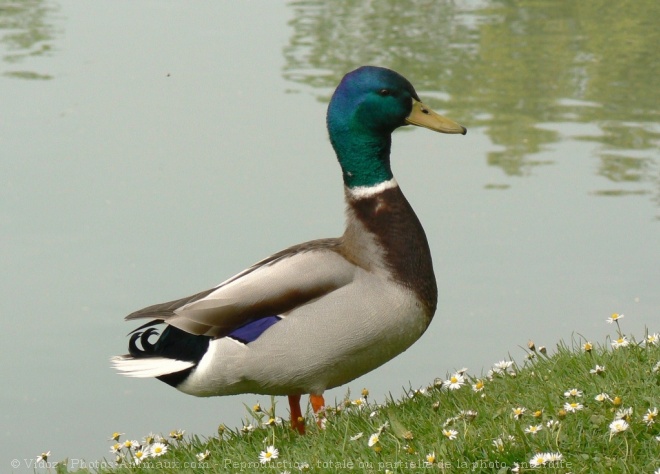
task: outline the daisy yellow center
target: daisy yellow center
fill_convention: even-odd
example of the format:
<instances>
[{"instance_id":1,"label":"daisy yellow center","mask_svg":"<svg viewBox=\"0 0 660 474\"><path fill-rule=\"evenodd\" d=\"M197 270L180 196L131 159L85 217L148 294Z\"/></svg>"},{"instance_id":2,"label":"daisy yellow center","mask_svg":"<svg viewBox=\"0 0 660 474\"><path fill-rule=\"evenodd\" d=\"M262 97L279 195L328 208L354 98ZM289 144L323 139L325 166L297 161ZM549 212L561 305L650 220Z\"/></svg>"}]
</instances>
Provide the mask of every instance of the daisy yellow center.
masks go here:
<instances>
[{"instance_id":1,"label":"daisy yellow center","mask_svg":"<svg viewBox=\"0 0 660 474\"><path fill-rule=\"evenodd\" d=\"M158 446L154 448L154 452L158 454L162 452L162 448L159 446Z\"/></svg>"},{"instance_id":2,"label":"daisy yellow center","mask_svg":"<svg viewBox=\"0 0 660 474\"><path fill-rule=\"evenodd\" d=\"M266 459L267 457L267 459L272 457L272 453L269 451L267 451L264 456Z\"/></svg>"},{"instance_id":3,"label":"daisy yellow center","mask_svg":"<svg viewBox=\"0 0 660 474\"><path fill-rule=\"evenodd\" d=\"M453 383L457 383L458 381L457 377L453 376L452 376L450 380L452 384Z\"/></svg>"}]
</instances>

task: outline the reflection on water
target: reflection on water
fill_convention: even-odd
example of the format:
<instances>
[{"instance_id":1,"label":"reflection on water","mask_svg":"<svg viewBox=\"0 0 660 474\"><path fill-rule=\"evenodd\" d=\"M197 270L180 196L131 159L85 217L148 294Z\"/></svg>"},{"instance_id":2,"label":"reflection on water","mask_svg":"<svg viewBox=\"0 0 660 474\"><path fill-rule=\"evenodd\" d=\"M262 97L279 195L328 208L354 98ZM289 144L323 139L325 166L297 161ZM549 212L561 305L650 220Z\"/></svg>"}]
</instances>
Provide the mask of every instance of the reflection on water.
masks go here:
<instances>
[{"instance_id":1,"label":"reflection on water","mask_svg":"<svg viewBox=\"0 0 660 474\"><path fill-rule=\"evenodd\" d=\"M625 0L618 2L497 1L467 2L417 0L378 2L327 2L306 0L293 2L292 37L284 52L287 61L284 74L290 80L321 89L319 96L323 101L344 72L362 64L378 64L405 72L431 105L471 126L481 126L500 149L488 155L488 165L499 167L507 176L527 176L533 168L553 163L534 156L565 137L598 142L598 164L592 168L611 183L598 195L652 194L655 201L660 202L660 184L657 152L660 135L657 125L660 101L657 79L660 75L660 29L656 27L660 12L660 2L653 0ZM565 124L582 123L594 125L593 133L581 136L570 135ZM507 188L488 183L487 188Z\"/></svg>"},{"instance_id":2,"label":"reflection on water","mask_svg":"<svg viewBox=\"0 0 660 474\"><path fill-rule=\"evenodd\" d=\"M50 52L52 48L51 42L54 36L54 28L50 23L54 9L53 5L41 0L0 0L0 43L2 50L2 58L5 63L2 72L4 76L26 79L52 79L51 75L38 73L31 70L20 69L18 65L24 62L26 58L44 55Z\"/></svg>"}]
</instances>

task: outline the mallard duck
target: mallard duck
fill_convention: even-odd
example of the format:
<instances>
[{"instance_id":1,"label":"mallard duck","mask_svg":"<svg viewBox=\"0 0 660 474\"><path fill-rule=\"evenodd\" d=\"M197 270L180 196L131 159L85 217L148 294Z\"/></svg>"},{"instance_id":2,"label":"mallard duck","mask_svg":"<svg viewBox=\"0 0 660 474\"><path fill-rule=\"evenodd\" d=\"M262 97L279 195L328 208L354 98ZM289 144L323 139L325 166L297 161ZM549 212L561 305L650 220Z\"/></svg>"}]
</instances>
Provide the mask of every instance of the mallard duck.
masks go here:
<instances>
[{"instance_id":1,"label":"mallard duck","mask_svg":"<svg viewBox=\"0 0 660 474\"><path fill-rule=\"evenodd\" d=\"M466 134L466 128L435 113L421 101L410 82L395 71L380 67L364 66L345 75L332 96L327 113L329 137L342 170L346 205L346 229L341 237L316 240L296 245L274 254L212 288L184 298L144 308L127 316L126 320L149 319L147 323L131 332L128 355L112 357L113 365L121 374L132 377L155 377L185 393L202 397L249 393L288 396L292 428L304 434L305 426L300 405L301 394L309 394L314 414L324 407L323 391L347 383L381 365L409 348L428 328L437 307L437 289L429 247L422 225L394 179L390 165L391 134L396 128L410 124L449 134ZM163 324L162 333L154 326Z\"/></svg>"}]
</instances>

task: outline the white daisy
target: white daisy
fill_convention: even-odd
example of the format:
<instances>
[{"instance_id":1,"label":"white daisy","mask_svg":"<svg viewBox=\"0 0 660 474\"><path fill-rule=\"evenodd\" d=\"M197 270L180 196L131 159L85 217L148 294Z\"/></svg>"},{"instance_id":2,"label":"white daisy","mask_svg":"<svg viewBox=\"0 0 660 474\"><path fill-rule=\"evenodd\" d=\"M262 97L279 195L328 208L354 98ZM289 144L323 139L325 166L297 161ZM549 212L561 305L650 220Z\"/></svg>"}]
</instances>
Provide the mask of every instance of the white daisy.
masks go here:
<instances>
[{"instance_id":1,"label":"white daisy","mask_svg":"<svg viewBox=\"0 0 660 474\"><path fill-rule=\"evenodd\" d=\"M570 403L565 403L563 407L565 411L574 413L583 409L585 407L581 404L576 402L572 402Z\"/></svg>"},{"instance_id":2,"label":"white daisy","mask_svg":"<svg viewBox=\"0 0 660 474\"><path fill-rule=\"evenodd\" d=\"M498 373L503 373L507 370L513 365L513 361L503 361L505 360L497 362L493 366L493 372Z\"/></svg>"},{"instance_id":3,"label":"white daisy","mask_svg":"<svg viewBox=\"0 0 660 474\"><path fill-rule=\"evenodd\" d=\"M363 436L363 432L360 432L355 435L351 437L350 438L351 441L355 441L359 439Z\"/></svg>"},{"instance_id":4,"label":"white daisy","mask_svg":"<svg viewBox=\"0 0 660 474\"><path fill-rule=\"evenodd\" d=\"M504 443L502 439L500 438L498 438L494 440L493 439L492 443L495 448L500 452L504 452Z\"/></svg>"},{"instance_id":5,"label":"white daisy","mask_svg":"<svg viewBox=\"0 0 660 474\"><path fill-rule=\"evenodd\" d=\"M478 393L479 392L483 391L485 383L481 380L477 380L472 386L473 391Z\"/></svg>"},{"instance_id":6,"label":"white daisy","mask_svg":"<svg viewBox=\"0 0 660 474\"><path fill-rule=\"evenodd\" d=\"M659 408L655 407L651 409L649 408L646 413L647 414L643 415L643 421L648 425L646 426L650 426L655 423L655 421L658 415L658 409Z\"/></svg>"},{"instance_id":7,"label":"white daisy","mask_svg":"<svg viewBox=\"0 0 660 474\"><path fill-rule=\"evenodd\" d=\"M605 372L605 366L596 365L594 369L590 369L590 373L592 374L599 375Z\"/></svg>"},{"instance_id":8,"label":"white daisy","mask_svg":"<svg viewBox=\"0 0 660 474\"><path fill-rule=\"evenodd\" d=\"M432 453L427 454L425 459L428 464L432 464L435 463L436 457L435 452L430 452Z\"/></svg>"},{"instance_id":9,"label":"white daisy","mask_svg":"<svg viewBox=\"0 0 660 474\"><path fill-rule=\"evenodd\" d=\"M122 446L130 450L131 449L136 449L140 447L140 443L136 440L125 440Z\"/></svg>"},{"instance_id":10,"label":"white daisy","mask_svg":"<svg viewBox=\"0 0 660 474\"><path fill-rule=\"evenodd\" d=\"M656 333L654 333L648 335L646 341L647 345L658 345L660 342L660 334Z\"/></svg>"},{"instance_id":11,"label":"white daisy","mask_svg":"<svg viewBox=\"0 0 660 474\"><path fill-rule=\"evenodd\" d=\"M548 463L552 463L561 461L563 459L563 455L559 452L547 452L549 453L544 453L546 458L546 462Z\"/></svg>"},{"instance_id":12,"label":"white daisy","mask_svg":"<svg viewBox=\"0 0 660 474\"><path fill-rule=\"evenodd\" d=\"M632 406L627 408L622 408L618 410L615 414L615 419L622 419L627 421L631 419L633 414L633 410Z\"/></svg>"},{"instance_id":13,"label":"white daisy","mask_svg":"<svg viewBox=\"0 0 660 474\"><path fill-rule=\"evenodd\" d=\"M196 455L197 460L200 462L204 461L210 457L210 452L208 449L203 452L201 452L197 454Z\"/></svg>"},{"instance_id":14,"label":"white daisy","mask_svg":"<svg viewBox=\"0 0 660 474\"><path fill-rule=\"evenodd\" d=\"M574 397L582 397L583 393L583 392L575 388L565 391L563 395L567 398Z\"/></svg>"},{"instance_id":15,"label":"white daisy","mask_svg":"<svg viewBox=\"0 0 660 474\"><path fill-rule=\"evenodd\" d=\"M152 444L149 449L149 455L152 457L158 457L166 453L168 449L168 446L163 443L157 442L153 444Z\"/></svg>"},{"instance_id":16,"label":"white daisy","mask_svg":"<svg viewBox=\"0 0 660 474\"><path fill-rule=\"evenodd\" d=\"M557 420L548 420L546 423L546 427L551 430L555 430L555 429L559 428L560 422Z\"/></svg>"},{"instance_id":17,"label":"white daisy","mask_svg":"<svg viewBox=\"0 0 660 474\"><path fill-rule=\"evenodd\" d=\"M279 457L279 451L273 446L268 446L265 451L260 452L259 459L259 460L261 464L265 464Z\"/></svg>"},{"instance_id":18,"label":"white daisy","mask_svg":"<svg viewBox=\"0 0 660 474\"><path fill-rule=\"evenodd\" d=\"M149 458L149 453L145 450L139 449L134 452L133 457L133 461L135 465L139 465L143 460Z\"/></svg>"},{"instance_id":19,"label":"white daisy","mask_svg":"<svg viewBox=\"0 0 660 474\"><path fill-rule=\"evenodd\" d=\"M464 378L464 376L459 373L454 373L445 383L450 390L456 390L460 388L465 383Z\"/></svg>"},{"instance_id":20,"label":"white daisy","mask_svg":"<svg viewBox=\"0 0 660 474\"><path fill-rule=\"evenodd\" d=\"M426 388L419 388L421 389L413 390L409 393L410 398L413 398L421 396L429 396L429 394L427 392Z\"/></svg>"},{"instance_id":21,"label":"white daisy","mask_svg":"<svg viewBox=\"0 0 660 474\"><path fill-rule=\"evenodd\" d=\"M541 424L537 424L539 425L531 425L527 427L524 431L527 433L534 435L536 435L543 428Z\"/></svg>"},{"instance_id":22,"label":"white daisy","mask_svg":"<svg viewBox=\"0 0 660 474\"><path fill-rule=\"evenodd\" d=\"M514 407L516 408L512 408L513 414L514 419L519 419L522 417L526 410L526 408L522 407Z\"/></svg>"},{"instance_id":23,"label":"white daisy","mask_svg":"<svg viewBox=\"0 0 660 474\"><path fill-rule=\"evenodd\" d=\"M379 442L379 437L380 433L378 432L372 434L369 439L368 444L369 447L373 447L375 445Z\"/></svg>"},{"instance_id":24,"label":"white daisy","mask_svg":"<svg viewBox=\"0 0 660 474\"><path fill-rule=\"evenodd\" d=\"M250 422L248 425L244 425L241 429L241 433L246 434L251 432L255 430L256 428Z\"/></svg>"},{"instance_id":25,"label":"white daisy","mask_svg":"<svg viewBox=\"0 0 660 474\"><path fill-rule=\"evenodd\" d=\"M451 430L442 430L443 435L447 437L450 440L455 440L458 434L458 431L449 429Z\"/></svg>"},{"instance_id":26,"label":"white daisy","mask_svg":"<svg viewBox=\"0 0 660 474\"><path fill-rule=\"evenodd\" d=\"M173 439L178 441L182 439L185 432L185 430L181 430L177 429L170 432L169 436Z\"/></svg>"},{"instance_id":27,"label":"white daisy","mask_svg":"<svg viewBox=\"0 0 660 474\"><path fill-rule=\"evenodd\" d=\"M613 313L611 317L606 320L608 324L611 324L615 322L624 317L624 315L622 314Z\"/></svg>"},{"instance_id":28,"label":"white daisy","mask_svg":"<svg viewBox=\"0 0 660 474\"><path fill-rule=\"evenodd\" d=\"M352 401L351 402L352 405L357 407L360 409L362 409L365 405L367 401L366 398L362 397Z\"/></svg>"},{"instance_id":29,"label":"white daisy","mask_svg":"<svg viewBox=\"0 0 660 474\"><path fill-rule=\"evenodd\" d=\"M530 459L529 464L533 467L538 467L544 465L547 461L546 454L544 453L537 453L535 456Z\"/></svg>"},{"instance_id":30,"label":"white daisy","mask_svg":"<svg viewBox=\"0 0 660 474\"><path fill-rule=\"evenodd\" d=\"M47 451L47 452L40 453L42 454L36 458L36 463L46 462L48 458L51 454L51 451Z\"/></svg>"},{"instance_id":31,"label":"white daisy","mask_svg":"<svg viewBox=\"0 0 660 474\"><path fill-rule=\"evenodd\" d=\"M282 419L279 417L272 417L262 424L265 426L278 426L282 425Z\"/></svg>"},{"instance_id":32,"label":"white daisy","mask_svg":"<svg viewBox=\"0 0 660 474\"><path fill-rule=\"evenodd\" d=\"M621 347L625 347L629 345L629 341L627 340L626 336L622 336L617 339L611 342L611 344L614 349L617 349Z\"/></svg>"},{"instance_id":33,"label":"white daisy","mask_svg":"<svg viewBox=\"0 0 660 474\"><path fill-rule=\"evenodd\" d=\"M610 430L610 434L612 435L626 431L629 427L628 423L622 419L615 419L609 426Z\"/></svg>"},{"instance_id":34,"label":"white daisy","mask_svg":"<svg viewBox=\"0 0 660 474\"><path fill-rule=\"evenodd\" d=\"M442 426L445 427L452 424L459 419L457 418L459 417L450 417L446 419Z\"/></svg>"},{"instance_id":35,"label":"white daisy","mask_svg":"<svg viewBox=\"0 0 660 474\"><path fill-rule=\"evenodd\" d=\"M599 394L594 397L595 400L601 402L607 401L611 401L611 397L606 393L605 394L604 392Z\"/></svg>"}]
</instances>

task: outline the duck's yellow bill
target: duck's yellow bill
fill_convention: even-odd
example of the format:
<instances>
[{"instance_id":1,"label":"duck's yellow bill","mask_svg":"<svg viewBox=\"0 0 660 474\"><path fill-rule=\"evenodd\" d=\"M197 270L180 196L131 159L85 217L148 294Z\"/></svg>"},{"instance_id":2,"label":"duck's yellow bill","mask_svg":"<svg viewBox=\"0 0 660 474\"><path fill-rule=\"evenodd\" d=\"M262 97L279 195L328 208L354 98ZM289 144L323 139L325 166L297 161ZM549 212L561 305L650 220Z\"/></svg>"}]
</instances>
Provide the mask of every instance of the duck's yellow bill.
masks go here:
<instances>
[{"instance_id":1,"label":"duck's yellow bill","mask_svg":"<svg viewBox=\"0 0 660 474\"><path fill-rule=\"evenodd\" d=\"M465 135L467 132L466 128L451 120L440 115L421 102L413 99L413 105L411 113L406 119L406 123L413 125L427 128L438 132L450 134L461 134Z\"/></svg>"}]
</instances>

